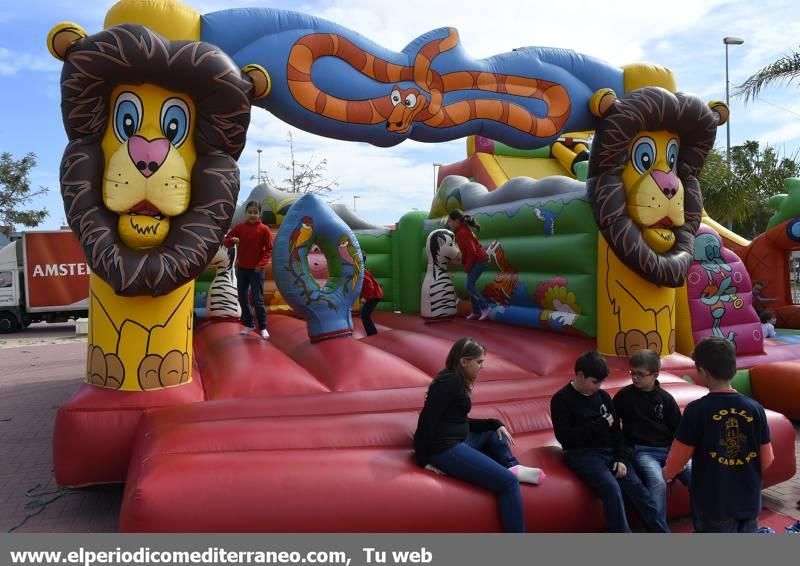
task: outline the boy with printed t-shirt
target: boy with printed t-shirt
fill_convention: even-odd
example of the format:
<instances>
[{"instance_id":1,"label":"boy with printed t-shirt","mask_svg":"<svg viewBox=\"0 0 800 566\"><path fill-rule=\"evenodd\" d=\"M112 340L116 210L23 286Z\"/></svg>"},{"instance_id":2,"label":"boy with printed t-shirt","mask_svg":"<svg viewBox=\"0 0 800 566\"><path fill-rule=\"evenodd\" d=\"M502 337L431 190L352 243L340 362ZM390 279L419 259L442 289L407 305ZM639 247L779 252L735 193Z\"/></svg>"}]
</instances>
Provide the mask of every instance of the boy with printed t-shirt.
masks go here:
<instances>
[{"instance_id":1,"label":"boy with printed t-shirt","mask_svg":"<svg viewBox=\"0 0 800 566\"><path fill-rule=\"evenodd\" d=\"M762 473L773 462L774 458L765 411L759 403L733 390L730 383L736 372L736 359L734 345L719 336L704 338L696 347L692 355L698 374L709 387L709 394L687 405L663 471L664 479L669 483L691 457L692 463L692 482L690 494L693 521L696 532L757 532L757 517L761 507Z\"/></svg>"}]
</instances>

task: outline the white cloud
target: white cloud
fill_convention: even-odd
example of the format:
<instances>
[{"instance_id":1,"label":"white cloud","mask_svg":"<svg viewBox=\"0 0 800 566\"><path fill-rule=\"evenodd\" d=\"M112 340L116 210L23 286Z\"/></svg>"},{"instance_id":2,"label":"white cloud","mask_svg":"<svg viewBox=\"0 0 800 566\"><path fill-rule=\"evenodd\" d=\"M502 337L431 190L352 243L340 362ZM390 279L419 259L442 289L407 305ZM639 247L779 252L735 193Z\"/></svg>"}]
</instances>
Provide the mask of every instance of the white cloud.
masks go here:
<instances>
[{"instance_id":1,"label":"white cloud","mask_svg":"<svg viewBox=\"0 0 800 566\"><path fill-rule=\"evenodd\" d=\"M291 129L297 162L306 163L314 156L315 162L323 158L327 159L326 179L337 180L338 186L325 198L352 207L354 194L358 196L357 210L367 221L377 224L393 224L405 213L415 208L428 212L432 201L434 180L432 163L437 161L452 162L465 158L464 141L460 140L442 144L425 144L409 140L392 149L380 148L363 143L349 142L321 137L291 128L264 111L255 110L248 134L248 143L239 162L242 180L240 200L244 200L255 185L258 168L258 149L262 149L261 158L262 171L274 179L281 180L288 174L276 164L290 162L287 134Z\"/></svg>"},{"instance_id":2,"label":"white cloud","mask_svg":"<svg viewBox=\"0 0 800 566\"><path fill-rule=\"evenodd\" d=\"M315 14L353 29L386 47L398 51L419 35L441 26L452 26L459 30L462 42L468 53L477 58L484 58L522 46L535 45L569 48L618 64L634 62L643 54L644 46L659 39L669 39L670 35L695 22L725 0L672 0L667 10L662 2L652 2L652 10L659 10L657 18L646 19L658 25L645 25L642 14L649 11L647 3L621 0L609 0L592 8L581 2L529 2L517 0L495 0L489 4L481 0L462 0L457 7L448 2L432 2L428 0L406 0L400 4L383 0L337 0L317 3Z\"/></svg>"},{"instance_id":3,"label":"white cloud","mask_svg":"<svg viewBox=\"0 0 800 566\"><path fill-rule=\"evenodd\" d=\"M800 137L800 120L789 123L785 123L779 127L762 133L762 138L768 141L769 145L776 146L786 146L785 142L794 141L796 142ZM791 154L791 149L788 150Z\"/></svg>"},{"instance_id":4,"label":"white cloud","mask_svg":"<svg viewBox=\"0 0 800 566\"><path fill-rule=\"evenodd\" d=\"M59 72L61 68L61 64L49 55L44 55L14 52L6 48L0 47L0 75L10 76L16 74L21 71L31 71L53 73Z\"/></svg>"},{"instance_id":5,"label":"white cloud","mask_svg":"<svg viewBox=\"0 0 800 566\"><path fill-rule=\"evenodd\" d=\"M48 28L62 21L73 21L84 27L90 34L99 31L103 19L108 9L116 3L112 0L29 0L19 1L9 0L3 3L2 15L0 21L9 22L14 25L21 25L25 22L36 22ZM44 38L39 39L43 42Z\"/></svg>"}]
</instances>

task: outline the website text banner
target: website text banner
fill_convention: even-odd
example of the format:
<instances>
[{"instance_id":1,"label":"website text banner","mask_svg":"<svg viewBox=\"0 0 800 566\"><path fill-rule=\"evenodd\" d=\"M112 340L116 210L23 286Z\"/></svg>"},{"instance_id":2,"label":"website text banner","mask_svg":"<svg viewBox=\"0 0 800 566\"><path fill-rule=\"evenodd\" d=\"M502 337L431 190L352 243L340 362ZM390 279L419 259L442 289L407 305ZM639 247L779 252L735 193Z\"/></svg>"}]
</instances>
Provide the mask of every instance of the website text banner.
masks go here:
<instances>
[{"instance_id":1,"label":"website text banner","mask_svg":"<svg viewBox=\"0 0 800 566\"><path fill-rule=\"evenodd\" d=\"M363 566L372 565L499 566L523 564L534 566L623 565L649 566L690 564L761 565L796 563L800 538L784 535L597 535L593 534L469 535L373 535L369 534L315 535L154 535L21 534L0 536L0 565L57 566L78 564L84 566L166 565L171 566L196 565L208 566L251 565L330 565Z\"/></svg>"}]
</instances>

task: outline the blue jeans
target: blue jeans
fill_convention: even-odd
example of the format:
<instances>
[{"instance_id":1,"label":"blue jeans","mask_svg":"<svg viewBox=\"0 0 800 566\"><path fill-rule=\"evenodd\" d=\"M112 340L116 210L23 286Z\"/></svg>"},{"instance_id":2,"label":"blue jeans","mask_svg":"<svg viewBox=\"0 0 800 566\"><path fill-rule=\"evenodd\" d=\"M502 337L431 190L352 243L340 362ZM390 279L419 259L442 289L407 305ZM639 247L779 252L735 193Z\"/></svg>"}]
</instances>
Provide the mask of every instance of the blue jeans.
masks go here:
<instances>
[{"instance_id":1,"label":"blue jeans","mask_svg":"<svg viewBox=\"0 0 800 566\"><path fill-rule=\"evenodd\" d=\"M698 505L696 499L690 491L690 499L693 525L696 533L753 533L757 532L758 524L757 526L758 516L746 519L740 519L729 517L719 519L706 516L703 511Z\"/></svg>"},{"instance_id":2,"label":"blue jeans","mask_svg":"<svg viewBox=\"0 0 800 566\"><path fill-rule=\"evenodd\" d=\"M694 500L692 500L692 516L695 532L702 533L756 533L758 527L757 518L747 519L726 518L721 520L704 517L702 512L695 504Z\"/></svg>"},{"instance_id":3,"label":"blue jeans","mask_svg":"<svg viewBox=\"0 0 800 566\"><path fill-rule=\"evenodd\" d=\"M264 302L264 290L265 272L257 272L253 269L237 268L237 281L238 299L242 310L241 321L245 327L254 328L253 319L253 313L248 296L248 291L252 296L253 302L255 306L256 315L260 329L266 329L266 310Z\"/></svg>"},{"instance_id":4,"label":"blue jeans","mask_svg":"<svg viewBox=\"0 0 800 566\"><path fill-rule=\"evenodd\" d=\"M656 506L649 492L639 478L633 466L627 466L627 475L620 479L615 478L609 467L615 459L611 448L585 448L566 451L564 456L566 465L597 493L602 501L605 518L609 532L631 532L625 512L623 496L630 502L640 517L648 532L670 532L667 524L658 514Z\"/></svg>"},{"instance_id":5,"label":"blue jeans","mask_svg":"<svg viewBox=\"0 0 800 566\"><path fill-rule=\"evenodd\" d=\"M472 313L479 314L489 307L487 300L477 288L476 285L479 278L488 265L488 260L474 264L467 274L465 287L470 297L472 305Z\"/></svg>"},{"instance_id":6,"label":"blue jeans","mask_svg":"<svg viewBox=\"0 0 800 566\"><path fill-rule=\"evenodd\" d=\"M481 433L470 433L465 441L441 453L432 456L429 460L431 464L446 474L490 490L498 496L501 523L505 532L525 532L521 492L518 477L507 468L518 464L505 438L500 439L495 430Z\"/></svg>"},{"instance_id":7,"label":"blue jeans","mask_svg":"<svg viewBox=\"0 0 800 566\"><path fill-rule=\"evenodd\" d=\"M669 452L669 447L654 447L642 445L634 445L633 464L643 483L647 487L654 502L659 516L666 524L667 489L667 485L663 478L662 470ZM691 479L691 468L689 464L685 469L676 476L684 485L689 486Z\"/></svg>"}]
</instances>

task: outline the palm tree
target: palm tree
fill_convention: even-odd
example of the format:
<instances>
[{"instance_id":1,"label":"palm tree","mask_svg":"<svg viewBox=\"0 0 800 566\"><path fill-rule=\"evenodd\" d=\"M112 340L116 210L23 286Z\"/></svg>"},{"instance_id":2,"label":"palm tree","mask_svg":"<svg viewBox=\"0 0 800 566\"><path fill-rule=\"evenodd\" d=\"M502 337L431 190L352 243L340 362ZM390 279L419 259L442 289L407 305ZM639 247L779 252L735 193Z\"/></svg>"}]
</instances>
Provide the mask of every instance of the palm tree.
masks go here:
<instances>
[{"instance_id":1,"label":"palm tree","mask_svg":"<svg viewBox=\"0 0 800 566\"><path fill-rule=\"evenodd\" d=\"M800 77L800 52L796 51L791 51L793 52L764 67L750 77L742 84L737 87L734 96L743 96L746 102L753 100L757 97L762 88L773 83L788 83Z\"/></svg>"}]
</instances>

